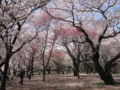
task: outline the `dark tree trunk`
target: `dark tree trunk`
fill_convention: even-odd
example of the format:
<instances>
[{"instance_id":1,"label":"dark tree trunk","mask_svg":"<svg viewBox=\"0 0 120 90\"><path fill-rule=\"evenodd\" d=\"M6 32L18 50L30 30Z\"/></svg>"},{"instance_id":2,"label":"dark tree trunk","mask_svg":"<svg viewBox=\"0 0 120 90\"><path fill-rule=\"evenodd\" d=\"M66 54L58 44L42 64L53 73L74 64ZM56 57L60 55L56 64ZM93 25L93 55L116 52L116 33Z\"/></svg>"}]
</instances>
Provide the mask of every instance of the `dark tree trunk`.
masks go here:
<instances>
[{"instance_id":1,"label":"dark tree trunk","mask_svg":"<svg viewBox=\"0 0 120 90\"><path fill-rule=\"evenodd\" d=\"M48 67L48 74L51 74L51 67Z\"/></svg>"},{"instance_id":2,"label":"dark tree trunk","mask_svg":"<svg viewBox=\"0 0 120 90\"><path fill-rule=\"evenodd\" d=\"M106 77L104 81L105 83L105 84L109 85L113 85L115 83L112 75L110 71L107 71L106 73Z\"/></svg>"},{"instance_id":3,"label":"dark tree trunk","mask_svg":"<svg viewBox=\"0 0 120 90\"><path fill-rule=\"evenodd\" d=\"M109 85L113 85L114 84L114 80L111 73L110 74L110 70L105 71L101 65L99 63L99 54L97 52L95 55L94 53L93 59L95 66L100 77L102 81L103 80L105 84Z\"/></svg>"},{"instance_id":4,"label":"dark tree trunk","mask_svg":"<svg viewBox=\"0 0 120 90\"><path fill-rule=\"evenodd\" d=\"M8 75L10 75L10 69L8 69Z\"/></svg>"},{"instance_id":5,"label":"dark tree trunk","mask_svg":"<svg viewBox=\"0 0 120 90\"><path fill-rule=\"evenodd\" d=\"M34 59L32 59L31 62L31 73L33 76L33 65Z\"/></svg>"},{"instance_id":6,"label":"dark tree trunk","mask_svg":"<svg viewBox=\"0 0 120 90\"><path fill-rule=\"evenodd\" d=\"M27 76L28 78L28 73L30 70L30 65L28 65L27 68Z\"/></svg>"},{"instance_id":7,"label":"dark tree trunk","mask_svg":"<svg viewBox=\"0 0 120 90\"><path fill-rule=\"evenodd\" d=\"M3 76L3 80L2 81L0 90L6 90L6 80L7 74L9 63L10 55L8 55L10 54L6 55L5 63Z\"/></svg>"},{"instance_id":8,"label":"dark tree trunk","mask_svg":"<svg viewBox=\"0 0 120 90\"><path fill-rule=\"evenodd\" d=\"M89 68L87 66L86 71L86 73L89 74Z\"/></svg>"},{"instance_id":9,"label":"dark tree trunk","mask_svg":"<svg viewBox=\"0 0 120 90\"><path fill-rule=\"evenodd\" d=\"M74 71L73 69L74 75L74 76L78 76L78 78L80 78L79 73L79 65L76 64L76 66L74 66Z\"/></svg>"},{"instance_id":10,"label":"dark tree trunk","mask_svg":"<svg viewBox=\"0 0 120 90\"><path fill-rule=\"evenodd\" d=\"M71 71L71 67L68 67L69 74Z\"/></svg>"},{"instance_id":11,"label":"dark tree trunk","mask_svg":"<svg viewBox=\"0 0 120 90\"><path fill-rule=\"evenodd\" d=\"M74 76L78 76L77 67L77 65L74 59L73 61L73 68Z\"/></svg>"},{"instance_id":12,"label":"dark tree trunk","mask_svg":"<svg viewBox=\"0 0 120 90\"><path fill-rule=\"evenodd\" d=\"M78 76L78 74L76 70L73 70L74 74L74 76Z\"/></svg>"},{"instance_id":13,"label":"dark tree trunk","mask_svg":"<svg viewBox=\"0 0 120 90\"><path fill-rule=\"evenodd\" d=\"M83 63L84 67L83 68L83 72L86 72L86 68L85 63Z\"/></svg>"},{"instance_id":14,"label":"dark tree trunk","mask_svg":"<svg viewBox=\"0 0 120 90\"><path fill-rule=\"evenodd\" d=\"M13 75L16 75L16 71L14 69L13 71Z\"/></svg>"},{"instance_id":15,"label":"dark tree trunk","mask_svg":"<svg viewBox=\"0 0 120 90\"><path fill-rule=\"evenodd\" d=\"M43 71L43 83L45 81L46 69L44 66Z\"/></svg>"},{"instance_id":16,"label":"dark tree trunk","mask_svg":"<svg viewBox=\"0 0 120 90\"><path fill-rule=\"evenodd\" d=\"M78 63L77 69L78 75L77 73L78 77L79 78L80 78L79 71L79 65Z\"/></svg>"},{"instance_id":17,"label":"dark tree trunk","mask_svg":"<svg viewBox=\"0 0 120 90\"><path fill-rule=\"evenodd\" d=\"M57 66L57 73L59 76L60 72L60 68L58 64Z\"/></svg>"}]
</instances>

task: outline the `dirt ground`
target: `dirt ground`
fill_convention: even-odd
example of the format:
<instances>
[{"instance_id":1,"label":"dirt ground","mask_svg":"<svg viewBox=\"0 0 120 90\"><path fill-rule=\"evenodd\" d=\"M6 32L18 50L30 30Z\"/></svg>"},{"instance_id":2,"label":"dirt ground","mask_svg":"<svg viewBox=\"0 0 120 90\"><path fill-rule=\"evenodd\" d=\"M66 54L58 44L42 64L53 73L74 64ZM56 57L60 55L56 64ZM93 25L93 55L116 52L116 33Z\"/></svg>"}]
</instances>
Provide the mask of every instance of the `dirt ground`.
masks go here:
<instances>
[{"instance_id":1,"label":"dirt ground","mask_svg":"<svg viewBox=\"0 0 120 90\"><path fill-rule=\"evenodd\" d=\"M76 78L78 77L73 77L73 75L71 74L69 75L46 75L46 81L44 82L42 82L42 75L34 75L31 79L31 81L27 80L29 79L25 77L24 80L24 85L19 85L19 83L18 83L20 79L18 78L14 78L14 80L11 80L7 81L6 90L120 90L120 75L116 74L113 75L115 80L117 83L114 85L104 85L103 82L102 82L97 74L96 75L92 75L80 74L80 79Z\"/></svg>"}]
</instances>

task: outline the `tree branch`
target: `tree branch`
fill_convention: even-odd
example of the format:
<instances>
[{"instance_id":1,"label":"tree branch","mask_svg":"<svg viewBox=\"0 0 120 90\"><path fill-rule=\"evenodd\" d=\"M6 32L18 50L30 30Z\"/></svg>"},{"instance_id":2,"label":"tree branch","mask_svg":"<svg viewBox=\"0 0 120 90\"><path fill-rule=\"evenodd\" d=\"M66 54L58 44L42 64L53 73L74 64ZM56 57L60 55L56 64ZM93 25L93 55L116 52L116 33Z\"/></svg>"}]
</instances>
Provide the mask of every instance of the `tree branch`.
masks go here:
<instances>
[{"instance_id":1,"label":"tree branch","mask_svg":"<svg viewBox=\"0 0 120 90\"><path fill-rule=\"evenodd\" d=\"M116 65L116 63L112 64L112 63L118 59L119 57L120 59L120 54L119 52L116 56L106 63L105 68L109 68L109 69L114 66Z\"/></svg>"}]
</instances>

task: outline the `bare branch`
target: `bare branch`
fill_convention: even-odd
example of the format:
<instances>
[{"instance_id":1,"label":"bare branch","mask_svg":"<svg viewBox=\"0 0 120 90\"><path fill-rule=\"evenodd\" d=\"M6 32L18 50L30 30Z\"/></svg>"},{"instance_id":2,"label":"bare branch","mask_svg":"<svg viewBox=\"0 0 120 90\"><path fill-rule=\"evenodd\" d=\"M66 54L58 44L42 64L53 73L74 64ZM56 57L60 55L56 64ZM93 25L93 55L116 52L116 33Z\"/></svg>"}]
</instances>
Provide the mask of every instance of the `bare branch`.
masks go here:
<instances>
[{"instance_id":1,"label":"bare branch","mask_svg":"<svg viewBox=\"0 0 120 90\"><path fill-rule=\"evenodd\" d=\"M116 65L117 64L112 62L114 62L118 59L120 58L120 54L119 52L116 56L106 63L105 67L108 68L110 68ZM113 64L112 65L112 63L113 63Z\"/></svg>"},{"instance_id":2,"label":"bare branch","mask_svg":"<svg viewBox=\"0 0 120 90\"><path fill-rule=\"evenodd\" d=\"M36 34L32 39L31 37L31 39L24 42L19 48L12 52L12 54L13 54L20 50L25 44L30 42L37 37L38 33L37 31Z\"/></svg>"}]
</instances>

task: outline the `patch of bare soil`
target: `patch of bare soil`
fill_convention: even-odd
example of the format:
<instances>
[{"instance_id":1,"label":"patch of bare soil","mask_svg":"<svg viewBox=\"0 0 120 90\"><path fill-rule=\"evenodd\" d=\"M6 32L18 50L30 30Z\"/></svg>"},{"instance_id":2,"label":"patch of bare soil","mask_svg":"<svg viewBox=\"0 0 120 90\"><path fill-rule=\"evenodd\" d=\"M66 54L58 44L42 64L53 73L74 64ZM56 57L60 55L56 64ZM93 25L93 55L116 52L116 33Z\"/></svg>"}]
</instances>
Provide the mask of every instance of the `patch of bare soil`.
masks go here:
<instances>
[{"instance_id":1,"label":"patch of bare soil","mask_svg":"<svg viewBox=\"0 0 120 90\"><path fill-rule=\"evenodd\" d=\"M9 90L120 90L120 83L118 83L120 80L120 75L114 75L114 78L117 83L114 85L105 85L104 86L103 81L102 82L97 74L96 75L92 75L80 74L80 79L76 78L78 77L73 77L73 75L71 74L69 75L46 75L46 81L44 82L42 82L42 75L36 75L32 77L31 81L28 80L28 78L24 78L24 85L19 85L19 78L14 78L14 80L11 80L7 81L6 89Z\"/></svg>"}]
</instances>

